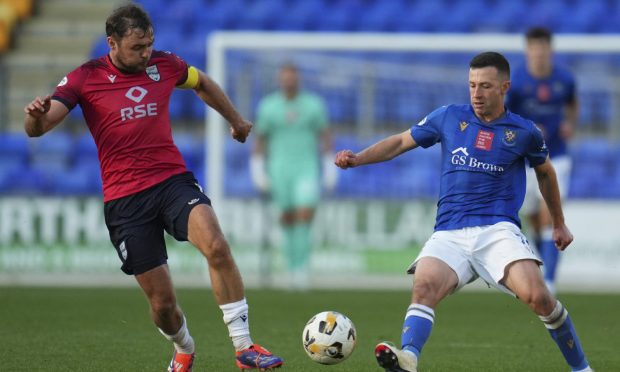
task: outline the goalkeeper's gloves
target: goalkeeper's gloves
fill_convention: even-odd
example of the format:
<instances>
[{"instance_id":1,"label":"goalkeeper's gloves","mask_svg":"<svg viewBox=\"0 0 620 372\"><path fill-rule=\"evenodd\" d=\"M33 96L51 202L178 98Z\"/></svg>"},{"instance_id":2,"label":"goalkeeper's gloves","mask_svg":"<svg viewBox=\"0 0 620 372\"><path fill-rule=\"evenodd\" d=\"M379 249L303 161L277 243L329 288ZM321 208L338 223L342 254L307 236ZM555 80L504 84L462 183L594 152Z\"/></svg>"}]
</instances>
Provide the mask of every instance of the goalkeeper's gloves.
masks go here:
<instances>
[{"instance_id":1,"label":"goalkeeper's gloves","mask_svg":"<svg viewBox=\"0 0 620 372\"><path fill-rule=\"evenodd\" d=\"M250 159L250 173L252 181L257 189L261 192L267 192L269 189L269 181L268 177L266 173L264 156L261 154L253 154Z\"/></svg>"},{"instance_id":2,"label":"goalkeeper's gloves","mask_svg":"<svg viewBox=\"0 0 620 372\"><path fill-rule=\"evenodd\" d=\"M336 165L334 163L334 154L330 152L323 154L322 159L322 177L324 189L328 191L332 191L336 187L338 178L338 173Z\"/></svg>"}]
</instances>

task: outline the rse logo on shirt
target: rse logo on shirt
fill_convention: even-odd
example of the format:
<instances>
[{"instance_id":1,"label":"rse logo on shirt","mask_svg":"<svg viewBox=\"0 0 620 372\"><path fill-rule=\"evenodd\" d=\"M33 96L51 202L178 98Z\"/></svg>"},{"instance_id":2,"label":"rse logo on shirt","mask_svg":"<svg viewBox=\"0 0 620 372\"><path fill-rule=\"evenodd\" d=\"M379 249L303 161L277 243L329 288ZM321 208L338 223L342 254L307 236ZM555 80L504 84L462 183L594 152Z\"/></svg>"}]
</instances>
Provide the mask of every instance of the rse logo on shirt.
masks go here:
<instances>
[{"instance_id":1,"label":"rse logo on shirt","mask_svg":"<svg viewBox=\"0 0 620 372\"><path fill-rule=\"evenodd\" d=\"M148 116L157 116L157 103L153 102L151 103L140 104L135 106L125 107L120 109L121 121L125 122L124 121L132 119L137 119L142 118ZM138 86L136 86L129 89L125 95L129 99L134 102L140 103L144 97L148 94L147 90Z\"/></svg>"}]
</instances>

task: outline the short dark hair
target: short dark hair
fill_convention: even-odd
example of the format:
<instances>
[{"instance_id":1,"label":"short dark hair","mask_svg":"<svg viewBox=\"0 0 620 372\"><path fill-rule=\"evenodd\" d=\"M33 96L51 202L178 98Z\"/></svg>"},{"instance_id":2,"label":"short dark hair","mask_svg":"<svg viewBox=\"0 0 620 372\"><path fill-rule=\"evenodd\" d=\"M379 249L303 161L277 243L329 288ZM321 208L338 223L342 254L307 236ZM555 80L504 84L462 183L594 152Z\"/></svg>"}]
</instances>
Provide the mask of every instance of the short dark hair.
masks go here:
<instances>
[{"instance_id":1,"label":"short dark hair","mask_svg":"<svg viewBox=\"0 0 620 372\"><path fill-rule=\"evenodd\" d=\"M544 27L533 27L529 29L528 29L525 35L527 41L534 40L541 40L546 41L550 43L552 39L552 34L550 30Z\"/></svg>"},{"instance_id":2,"label":"short dark hair","mask_svg":"<svg viewBox=\"0 0 620 372\"><path fill-rule=\"evenodd\" d=\"M145 10L137 4L127 4L127 5L116 8L106 20L106 36L113 36L117 38L122 38L129 30L138 29L146 33L150 32L153 29L151 21Z\"/></svg>"},{"instance_id":3,"label":"short dark hair","mask_svg":"<svg viewBox=\"0 0 620 372\"><path fill-rule=\"evenodd\" d=\"M505 57L500 53L491 51L487 51L479 54L474 57L470 62L469 67L474 68L495 67L499 73L506 75L506 77L510 77L510 67L509 63Z\"/></svg>"},{"instance_id":4,"label":"short dark hair","mask_svg":"<svg viewBox=\"0 0 620 372\"><path fill-rule=\"evenodd\" d=\"M297 65L295 63L288 61L286 62L284 62L280 67L280 71L289 71L297 73L299 72L298 69Z\"/></svg>"}]
</instances>

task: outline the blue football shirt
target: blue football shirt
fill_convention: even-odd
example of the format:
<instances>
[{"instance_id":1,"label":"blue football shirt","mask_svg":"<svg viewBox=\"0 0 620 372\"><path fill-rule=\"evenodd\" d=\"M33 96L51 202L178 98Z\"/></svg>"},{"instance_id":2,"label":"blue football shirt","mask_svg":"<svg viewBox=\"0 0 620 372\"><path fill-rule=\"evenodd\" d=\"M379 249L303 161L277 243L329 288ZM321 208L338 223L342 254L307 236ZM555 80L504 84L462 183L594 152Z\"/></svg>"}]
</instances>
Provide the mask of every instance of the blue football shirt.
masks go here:
<instances>
[{"instance_id":1,"label":"blue football shirt","mask_svg":"<svg viewBox=\"0 0 620 372\"><path fill-rule=\"evenodd\" d=\"M511 85L506 98L506 106L511 111L533 121L543 132L551 157L563 155L567 153L567 143L560 135L560 127L565 117L564 111L566 105L575 101L576 89L574 78L571 72L559 66L554 66L550 76L543 79L537 79L530 75L526 66L522 65L515 69L511 78Z\"/></svg>"},{"instance_id":2,"label":"blue football shirt","mask_svg":"<svg viewBox=\"0 0 620 372\"><path fill-rule=\"evenodd\" d=\"M533 123L509 111L491 123L483 123L475 114L470 104L444 106L431 113L411 129L411 135L418 145L426 148L441 142L442 156L441 182L435 230L449 230L475 226L490 225L502 221L508 221L520 226L519 212L525 195L525 159L533 167L544 163L549 153L541 132Z\"/></svg>"}]
</instances>

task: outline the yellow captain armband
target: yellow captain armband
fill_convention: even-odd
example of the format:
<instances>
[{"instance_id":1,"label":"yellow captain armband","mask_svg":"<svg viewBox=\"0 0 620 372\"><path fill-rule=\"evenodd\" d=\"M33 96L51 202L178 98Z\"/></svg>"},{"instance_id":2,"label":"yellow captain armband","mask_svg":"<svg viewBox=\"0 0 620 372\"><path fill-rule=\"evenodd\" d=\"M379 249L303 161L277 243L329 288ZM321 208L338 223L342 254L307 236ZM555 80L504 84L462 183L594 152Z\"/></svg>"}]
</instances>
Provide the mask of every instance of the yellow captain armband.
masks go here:
<instances>
[{"instance_id":1,"label":"yellow captain armband","mask_svg":"<svg viewBox=\"0 0 620 372\"><path fill-rule=\"evenodd\" d=\"M199 82L199 74L198 69L197 69L193 66L189 66L188 69L187 77L184 83L180 85L179 85L175 88L184 89L193 89L197 87Z\"/></svg>"}]
</instances>

